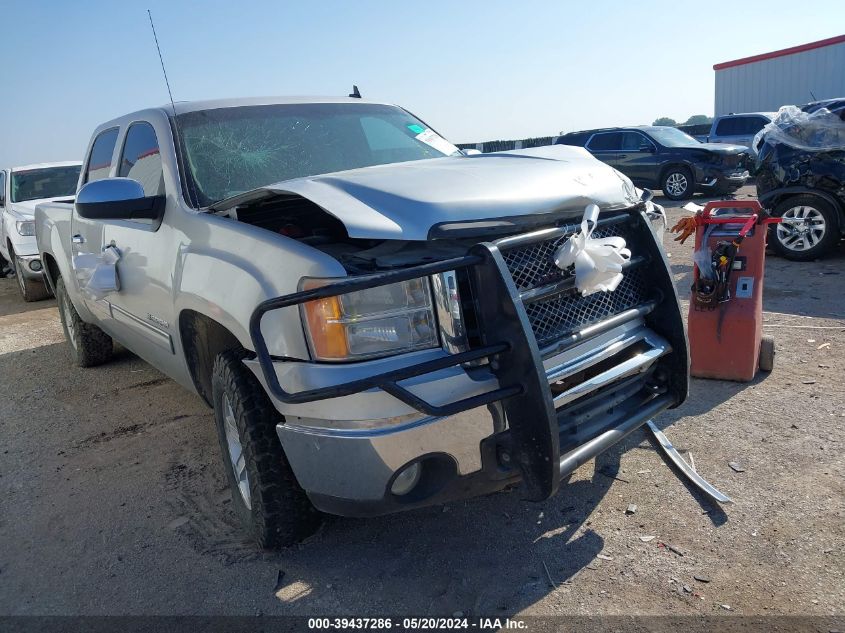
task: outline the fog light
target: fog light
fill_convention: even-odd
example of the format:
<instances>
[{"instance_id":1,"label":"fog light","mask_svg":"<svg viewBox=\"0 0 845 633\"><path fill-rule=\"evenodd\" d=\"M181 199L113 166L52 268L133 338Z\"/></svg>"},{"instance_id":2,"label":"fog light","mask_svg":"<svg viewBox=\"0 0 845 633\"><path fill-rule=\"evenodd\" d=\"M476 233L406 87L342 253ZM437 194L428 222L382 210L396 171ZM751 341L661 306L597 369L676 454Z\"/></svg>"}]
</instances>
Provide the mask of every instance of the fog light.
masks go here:
<instances>
[{"instance_id":1,"label":"fog light","mask_svg":"<svg viewBox=\"0 0 845 633\"><path fill-rule=\"evenodd\" d=\"M409 465L399 473L394 480L391 489L392 494L399 496L407 494L416 486L419 481L421 472L421 466L419 462Z\"/></svg>"},{"instance_id":2,"label":"fog light","mask_svg":"<svg viewBox=\"0 0 845 633\"><path fill-rule=\"evenodd\" d=\"M40 260L32 260L29 264L29 268L34 272L39 272L43 269L42 264Z\"/></svg>"}]
</instances>

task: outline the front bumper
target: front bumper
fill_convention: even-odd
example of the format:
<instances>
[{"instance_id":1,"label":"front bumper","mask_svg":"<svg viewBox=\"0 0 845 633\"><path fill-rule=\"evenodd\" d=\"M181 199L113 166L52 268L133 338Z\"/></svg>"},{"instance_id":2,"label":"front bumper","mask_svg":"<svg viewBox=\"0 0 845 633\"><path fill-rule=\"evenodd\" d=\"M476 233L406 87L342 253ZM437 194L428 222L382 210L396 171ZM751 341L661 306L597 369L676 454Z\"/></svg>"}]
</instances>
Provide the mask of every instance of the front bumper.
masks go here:
<instances>
[{"instance_id":1,"label":"front bumper","mask_svg":"<svg viewBox=\"0 0 845 633\"><path fill-rule=\"evenodd\" d=\"M639 427L659 411L679 404L686 396L688 371L687 344L677 299L663 252L655 242L641 205L601 220L598 226L633 225L629 246L636 255L630 264L648 277L649 298L621 312L553 335L537 329L536 310L545 301L558 301L574 294L573 276L525 290L514 281L512 253L550 239L565 239L575 228L559 227L475 245L466 257L358 278L264 302L252 315L251 332L257 356L256 371L280 411L310 403L334 402L336 407L353 396L392 397L417 414L373 428L342 428L288 415L277 431L297 479L319 509L343 515L372 515L481 494L521 481L529 498L539 500L555 494L562 478ZM264 313L318 298L462 268L475 288L485 289L474 297L474 310L480 328L476 343L469 351L438 357L343 383L287 392L279 382L279 365L270 356L259 327ZM445 371L463 372L485 387L469 393L451 393L452 400L434 402L426 381ZM419 482L409 494L398 496L390 492L392 482L403 467L418 462L422 466ZM484 367L464 370L466 362L486 360Z\"/></svg>"},{"instance_id":2,"label":"front bumper","mask_svg":"<svg viewBox=\"0 0 845 633\"><path fill-rule=\"evenodd\" d=\"M22 274L25 278L35 280L41 280L44 278L43 265L39 255L16 255L16 274Z\"/></svg>"},{"instance_id":3,"label":"front bumper","mask_svg":"<svg viewBox=\"0 0 845 633\"><path fill-rule=\"evenodd\" d=\"M743 168L731 168L706 167L699 168L696 177L697 188L702 192L722 191L726 192L730 191L734 191L745 185L750 176L748 170Z\"/></svg>"}]
</instances>

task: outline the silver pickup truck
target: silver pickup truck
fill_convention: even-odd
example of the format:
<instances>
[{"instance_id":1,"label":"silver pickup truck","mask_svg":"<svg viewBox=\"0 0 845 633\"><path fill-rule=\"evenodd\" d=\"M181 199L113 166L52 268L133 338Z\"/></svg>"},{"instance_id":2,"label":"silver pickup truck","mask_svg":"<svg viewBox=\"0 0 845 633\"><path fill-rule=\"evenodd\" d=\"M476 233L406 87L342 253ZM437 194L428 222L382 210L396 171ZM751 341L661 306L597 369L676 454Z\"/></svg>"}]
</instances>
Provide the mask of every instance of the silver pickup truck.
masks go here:
<instances>
[{"instance_id":1,"label":"silver pickup truck","mask_svg":"<svg viewBox=\"0 0 845 633\"><path fill-rule=\"evenodd\" d=\"M649 220L659 216L647 193L579 147L556 146L483 155L465 155L424 122L400 107L359 99L282 98L183 103L137 112L100 125L89 144L75 202L40 204L36 212L37 242L76 364L87 367L108 361L115 339L212 405L235 508L258 545L278 548L313 531L322 512L352 516L378 515L488 493L521 482L526 496L539 501L554 494L573 470L687 395L687 342L671 274ZM622 236L630 254L616 290L583 295L575 269L556 264L556 252L577 234L586 206L600 206L592 237Z\"/></svg>"}]
</instances>

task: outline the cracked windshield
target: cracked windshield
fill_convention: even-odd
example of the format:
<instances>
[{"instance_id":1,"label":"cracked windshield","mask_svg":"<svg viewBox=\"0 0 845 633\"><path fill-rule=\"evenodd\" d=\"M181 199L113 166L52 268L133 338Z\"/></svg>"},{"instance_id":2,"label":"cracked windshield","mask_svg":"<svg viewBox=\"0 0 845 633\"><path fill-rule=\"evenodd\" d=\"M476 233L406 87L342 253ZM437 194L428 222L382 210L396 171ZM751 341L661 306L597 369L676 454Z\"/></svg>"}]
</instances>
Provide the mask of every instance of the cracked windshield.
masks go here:
<instances>
[{"instance_id":1,"label":"cracked windshield","mask_svg":"<svg viewBox=\"0 0 845 633\"><path fill-rule=\"evenodd\" d=\"M203 207L237 194L280 181L376 165L441 157L459 153L458 149L400 107L371 104L317 104L251 106L200 111L178 115L178 125L189 170L189 188L197 205Z\"/></svg>"}]
</instances>

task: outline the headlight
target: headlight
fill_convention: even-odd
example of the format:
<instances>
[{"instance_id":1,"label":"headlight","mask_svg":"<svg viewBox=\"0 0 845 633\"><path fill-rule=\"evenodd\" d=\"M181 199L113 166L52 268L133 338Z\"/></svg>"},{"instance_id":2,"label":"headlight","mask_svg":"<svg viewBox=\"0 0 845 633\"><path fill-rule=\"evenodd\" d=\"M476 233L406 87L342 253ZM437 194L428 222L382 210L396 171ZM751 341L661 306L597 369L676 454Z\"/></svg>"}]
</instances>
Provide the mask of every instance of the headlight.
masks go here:
<instances>
[{"instance_id":1,"label":"headlight","mask_svg":"<svg viewBox=\"0 0 845 633\"><path fill-rule=\"evenodd\" d=\"M24 221L17 221L16 226L17 232L22 236L31 236L35 235L35 224L33 220L26 220Z\"/></svg>"},{"instance_id":2,"label":"headlight","mask_svg":"<svg viewBox=\"0 0 845 633\"><path fill-rule=\"evenodd\" d=\"M389 355L437 346L438 341L428 279L421 278L408 281L311 301L302 304L303 319L312 356L316 360L330 361L357 360ZM326 285L338 280L328 279L305 279L300 287L305 290Z\"/></svg>"}]
</instances>

